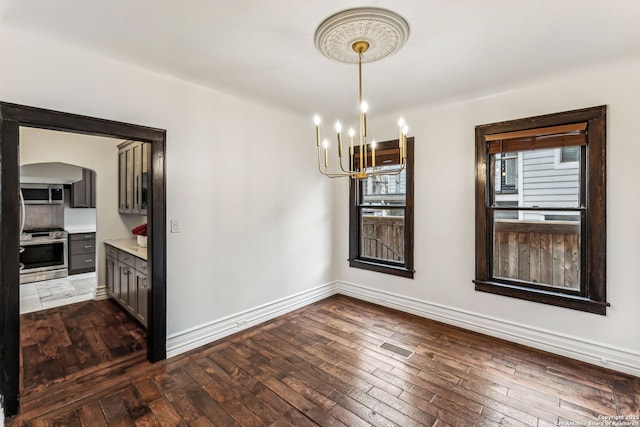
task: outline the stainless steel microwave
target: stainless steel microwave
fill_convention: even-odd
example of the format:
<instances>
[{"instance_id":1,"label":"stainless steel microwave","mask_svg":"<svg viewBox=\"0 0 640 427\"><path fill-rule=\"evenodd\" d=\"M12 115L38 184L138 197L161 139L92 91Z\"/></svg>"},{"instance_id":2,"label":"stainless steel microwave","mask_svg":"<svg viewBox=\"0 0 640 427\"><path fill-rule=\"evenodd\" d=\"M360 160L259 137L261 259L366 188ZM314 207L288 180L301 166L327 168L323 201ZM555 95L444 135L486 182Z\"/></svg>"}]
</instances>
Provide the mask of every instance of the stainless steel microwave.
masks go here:
<instances>
[{"instance_id":1,"label":"stainless steel microwave","mask_svg":"<svg viewBox=\"0 0 640 427\"><path fill-rule=\"evenodd\" d=\"M21 190L25 205L26 204L64 204L64 189L62 184L21 184Z\"/></svg>"}]
</instances>

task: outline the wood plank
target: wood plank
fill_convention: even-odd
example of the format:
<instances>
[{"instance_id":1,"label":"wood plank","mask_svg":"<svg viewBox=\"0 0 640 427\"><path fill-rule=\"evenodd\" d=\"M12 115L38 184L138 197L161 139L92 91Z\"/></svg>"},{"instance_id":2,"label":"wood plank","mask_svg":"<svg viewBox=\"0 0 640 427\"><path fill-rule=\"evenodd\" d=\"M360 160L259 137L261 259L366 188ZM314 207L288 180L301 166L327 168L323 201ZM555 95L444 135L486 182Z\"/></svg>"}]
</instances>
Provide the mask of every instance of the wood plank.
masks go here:
<instances>
[{"instance_id":1,"label":"wood plank","mask_svg":"<svg viewBox=\"0 0 640 427\"><path fill-rule=\"evenodd\" d=\"M494 271L494 274L498 277L509 278L509 248L508 233L504 232L499 232L501 233L496 233L497 244L496 245L499 249L499 260L498 267L497 271Z\"/></svg>"},{"instance_id":2,"label":"wood plank","mask_svg":"<svg viewBox=\"0 0 640 427\"><path fill-rule=\"evenodd\" d=\"M81 407L78 411L78 416L82 425L85 426L92 426L99 427L108 426L107 420L105 418L101 408L99 402L93 401Z\"/></svg>"},{"instance_id":3,"label":"wood plank","mask_svg":"<svg viewBox=\"0 0 640 427\"><path fill-rule=\"evenodd\" d=\"M559 234L553 233L552 238L552 285L558 287L565 287L565 243L564 234Z\"/></svg>"},{"instance_id":4,"label":"wood plank","mask_svg":"<svg viewBox=\"0 0 640 427\"><path fill-rule=\"evenodd\" d=\"M552 262L553 258L552 251L552 234L546 233L540 233L540 264L541 268L540 273L540 283L549 285L553 284L553 277Z\"/></svg>"},{"instance_id":5,"label":"wood plank","mask_svg":"<svg viewBox=\"0 0 640 427\"><path fill-rule=\"evenodd\" d=\"M565 263L565 286L569 288L579 288L580 251L579 248L579 236L574 234L564 234L564 239L565 255L564 259Z\"/></svg>"},{"instance_id":6,"label":"wood plank","mask_svg":"<svg viewBox=\"0 0 640 427\"><path fill-rule=\"evenodd\" d=\"M541 274L540 247L540 232L529 232L529 260L530 276L529 280L536 283L540 283L541 279L540 274Z\"/></svg>"},{"instance_id":7,"label":"wood plank","mask_svg":"<svg viewBox=\"0 0 640 427\"><path fill-rule=\"evenodd\" d=\"M530 269L530 248L529 233L525 232L519 232L518 235L518 279L523 280L529 281L531 276Z\"/></svg>"},{"instance_id":8,"label":"wood plank","mask_svg":"<svg viewBox=\"0 0 640 427\"><path fill-rule=\"evenodd\" d=\"M518 246L518 232L508 232L508 274L507 278L513 278L517 279L519 274L518 271L519 262L518 255L519 257Z\"/></svg>"}]
</instances>

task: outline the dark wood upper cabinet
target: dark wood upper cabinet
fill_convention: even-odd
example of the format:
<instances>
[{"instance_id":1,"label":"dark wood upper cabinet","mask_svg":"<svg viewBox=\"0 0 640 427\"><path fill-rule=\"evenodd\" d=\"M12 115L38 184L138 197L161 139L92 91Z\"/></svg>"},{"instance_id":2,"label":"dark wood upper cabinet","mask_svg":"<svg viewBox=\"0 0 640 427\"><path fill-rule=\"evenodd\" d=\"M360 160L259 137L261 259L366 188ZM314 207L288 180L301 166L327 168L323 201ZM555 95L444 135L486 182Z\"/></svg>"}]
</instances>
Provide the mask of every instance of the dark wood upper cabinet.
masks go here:
<instances>
[{"instance_id":1,"label":"dark wood upper cabinet","mask_svg":"<svg viewBox=\"0 0 640 427\"><path fill-rule=\"evenodd\" d=\"M147 214L150 152L151 145L148 143L133 141L126 141L118 146L119 150L119 212L143 215Z\"/></svg>"},{"instance_id":2,"label":"dark wood upper cabinet","mask_svg":"<svg viewBox=\"0 0 640 427\"><path fill-rule=\"evenodd\" d=\"M83 169L83 176L82 180L76 182L71 185L71 189L70 206L73 208L96 208L96 173L89 169Z\"/></svg>"}]
</instances>

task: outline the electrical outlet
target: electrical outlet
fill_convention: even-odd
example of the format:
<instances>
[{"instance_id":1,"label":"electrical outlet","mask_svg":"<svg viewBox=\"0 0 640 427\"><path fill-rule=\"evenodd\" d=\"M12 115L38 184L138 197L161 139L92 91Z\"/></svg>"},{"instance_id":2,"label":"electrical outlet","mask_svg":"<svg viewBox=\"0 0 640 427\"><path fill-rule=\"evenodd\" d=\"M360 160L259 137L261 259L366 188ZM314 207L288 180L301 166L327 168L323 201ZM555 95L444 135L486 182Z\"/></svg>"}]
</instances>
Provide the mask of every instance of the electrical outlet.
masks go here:
<instances>
[{"instance_id":1,"label":"electrical outlet","mask_svg":"<svg viewBox=\"0 0 640 427\"><path fill-rule=\"evenodd\" d=\"M171 233L181 233L179 221L174 219L175 220L171 220Z\"/></svg>"}]
</instances>

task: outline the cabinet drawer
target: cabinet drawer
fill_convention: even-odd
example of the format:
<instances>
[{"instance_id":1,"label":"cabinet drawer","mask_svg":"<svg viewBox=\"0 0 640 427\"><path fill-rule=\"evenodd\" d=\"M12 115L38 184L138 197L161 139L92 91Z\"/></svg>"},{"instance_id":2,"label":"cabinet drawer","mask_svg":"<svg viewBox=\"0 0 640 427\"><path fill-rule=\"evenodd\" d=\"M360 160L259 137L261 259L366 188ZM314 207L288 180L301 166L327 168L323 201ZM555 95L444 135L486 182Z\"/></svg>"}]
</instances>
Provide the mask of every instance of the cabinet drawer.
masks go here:
<instances>
[{"instance_id":1,"label":"cabinet drawer","mask_svg":"<svg viewBox=\"0 0 640 427\"><path fill-rule=\"evenodd\" d=\"M89 233L78 233L70 234L69 237L70 241L92 240L95 240L95 234L96 233L93 232Z\"/></svg>"},{"instance_id":2,"label":"cabinet drawer","mask_svg":"<svg viewBox=\"0 0 640 427\"><path fill-rule=\"evenodd\" d=\"M136 257L135 260L135 269L140 272L146 275L148 274L147 271L147 261L144 260Z\"/></svg>"},{"instance_id":3,"label":"cabinet drawer","mask_svg":"<svg viewBox=\"0 0 640 427\"><path fill-rule=\"evenodd\" d=\"M115 248L109 245L105 245L106 251L106 255L109 256L110 256L116 259L118 258L118 253L119 251Z\"/></svg>"},{"instance_id":4,"label":"cabinet drawer","mask_svg":"<svg viewBox=\"0 0 640 427\"><path fill-rule=\"evenodd\" d=\"M95 269L95 254L82 254L78 255L72 255L70 258L70 269L74 270L77 269Z\"/></svg>"},{"instance_id":5,"label":"cabinet drawer","mask_svg":"<svg viewBox=\"0 0 640 427\"><path fill-rule=\"evenodd\" d=\"M95 253L96 250L95 245L95 240L77 240L70 242L70 251L71 255L87 254L91 253Z\"/></svg>"},{"instance_id":6,"label":"cabinet drawer","mask_svg":"<svg viewBox=\"0 0 640 427\"><path fill-rule=\"evenodd\" d=\"M135 259L137 258L132 255L122 251L119 251L118 259L120 262L130 266L133 267L135 266Z\"/></svg>"}]
</instances>

